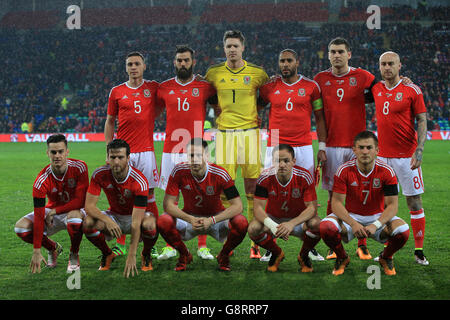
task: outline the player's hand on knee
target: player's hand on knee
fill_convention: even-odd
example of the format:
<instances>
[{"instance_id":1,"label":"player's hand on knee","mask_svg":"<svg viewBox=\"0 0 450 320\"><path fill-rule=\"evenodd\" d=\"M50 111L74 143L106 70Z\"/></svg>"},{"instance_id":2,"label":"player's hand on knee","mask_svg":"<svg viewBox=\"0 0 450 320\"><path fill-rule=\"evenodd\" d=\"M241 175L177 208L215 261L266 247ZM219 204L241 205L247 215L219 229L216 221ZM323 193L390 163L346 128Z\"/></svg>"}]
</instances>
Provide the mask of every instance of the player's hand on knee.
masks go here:
<instances>
[{"instance_id":1,"label":"player's hand on knee","mask_svg":"<svg viewBox=\"0 0 450 320\"><path fill-rule=\"evenodd\" d=\"M371 224L367 226L366 225L365 230L367 235L369 236L374 235L377 229L375 225Z\"/></svg>"},{"instance_id":2,"label":"player's hand on knee","mask_svg":"<svg viewBox=\"0 0 450 320\"><path fill-rule=\"evenodd\" d=\"M53 226L53 220L54 216L56 213L57 212L53 209L46 215L45 219L45 223L47 227L48 228L54 227Z\"/></svg>"},{"instance_id":3,"label":"player's hand on knee","mask_svg":"<svg viewBox=\"0 0 450 320\"><path fill-rule=\"evenodd\" d=\"M356 222L351 226L353 231L354 236L358 238L367 238L368 236L366 232L365 227L360 224Z\"/></svg>"},{"instance_id":4,"label":"player's hand on knee","mask_svg":"<svg viewBox=\"0 0 450 320\"><path fill-rule=\"evenodd\" d=\"M120 238L122 234L122 232L119 226L115 223L111 221L111 222L106 223L106 229L109 233L111 235L115 237L116 238Z\"/></svg>"}]
</instances>

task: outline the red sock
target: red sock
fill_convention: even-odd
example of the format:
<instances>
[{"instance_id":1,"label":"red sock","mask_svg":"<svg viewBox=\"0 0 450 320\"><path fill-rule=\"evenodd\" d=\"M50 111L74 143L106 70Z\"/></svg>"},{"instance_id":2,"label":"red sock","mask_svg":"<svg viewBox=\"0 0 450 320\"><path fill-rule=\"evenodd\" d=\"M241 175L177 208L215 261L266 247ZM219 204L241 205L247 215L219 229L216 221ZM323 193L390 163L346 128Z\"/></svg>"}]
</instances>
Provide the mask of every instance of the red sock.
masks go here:
<instances>
[{"instance_id":1,"label":"red sock","mask_svg":"<svg viewBox=\"0 0 450 320\"><path fill-rule=\"evenodd\" d=\"M261 234L256 237L250 237L255 243L269 251L276 255L278 255L281 253L282 249L276 244L275 239L272 234L271 232L266 232Z\"/></svg>"},{"instance_id":2,"label":"red sock","mask_svg":"<svg viewBox=\"0 0 450 320\"><path fill-rule=\"evenodd\" d=\"M320 233L318 232L312 232L311 230L307 230L303 235L303 244L299 254L300 254L301 257L308 255L309 251L314 248L321 238L320 237Z\"/></svg>"},{"instance_id":3,"label":"red sock","mask_svg":"<svg viewBox=\"0 0 450 320\"><path fill-rule=\"evenodd\" d=\"M225 242L221 251L219 254L223 254L228 256L230 252L240 244L246 236L248 227L248 222L246 218L241 214L240 214L230 219L229 224L229 228L230 228L227 239Z\"/></svg>"},{"instance_id":4,"label":"red sock","mask_svg":"<svg viewBox=\"0 0 450 320\"><path fill-rule=\"evenodd\" d=\"M71 239L71 247L70 251L73 253L78 253L83 234L81 227L82 227L82 219L80 218L72 218L67 220L67 230Z\"/></svg>"},{"instance_id":5,"label":"red sock","mask_svg":"<svg viewBox=\"0 0 450 320\"><path fill-rule=\"evenodd\" d=\"M182 240L181 236L176 228L176 226L174 218L168 214L164 214L158 218L157 224L157 228L159 232L168 244L174 248L179 251L180 255L188 255L189 252L186 246Z\"/></svg>"},{"instance_id":6,"label":"red sock","mask_svg":"<svg viewBox=\"0 0 450 320\"><path fill-rule=\"evenodd\" d=\"M411 225L413 233L415 245L415 249L417 250L421 250L423 249L423 245L425 232L425 217L424 210L423 208L417 211L410 211L411 219Z\"/></svg>"},{"instance_id":7,"label":"red sock","mask_svg":"<svg viewBox=\"0 0 450 320\"><path fill-rule=\"evenodd\" d=\"M24 241L28 243L33 244L33 231L29 229L15 228L15 231L18 237L19 237ZM52 251L56 249L56 243L50 239L45 235L43 235L42 242L42 247L43 247L49 251Z\"/></svg>"},{"instance_id":8,"label":"red sock","mask_svg":"<svg viewBox=\"0 0 450 320\"><path fill-rule=\"evenodd\" d=\"M98 248L101 250L103 255L107 255L111 254L112 251L106 243L104 234L96 229L90 229L84 231L88 240Z\"/></svg>"},{"instance_id":9,"label":"red sock","mask_svg":"<svg viewBox=\"0 0 450 320\"><path fill-rule=\"evenodd\" d=\"M198 248L208 247L207 246L206 242L207 236L206 234L200 234L202 235L198 235Z\"/></svg>"},{"instance_id":10,"label":"red sock","mask_svg":"<svg viewBox=\"0 0 450 320\"><path fill-rule=\"evenodd\" d=\"M362 238L358 239L358 247L362 245L367 246L367 238Z\"/></svg>"},{"instance_id":11,"label":"red sock","mask_svg":"<svg viewBox=\"0 0 450 320\"><path fill-rule=\"evenodd\" d=\"M392 259L393 254L403 247L406 243L409 237L409 232L410 234L409 227L406 231L400 232L389 238L387 247L385 247L383 252L382 255L383 258L387 258ZM395 229L394 232L395 234Z\"/></svg>"},{"instance_id":12,"label":"red sock","mask_svg":"<svg viewBox=\"0 0 450 320\"><path fill-rule=\"evenodd\" d=\"M142 252L143 255L147 255L151 253L151 250L155 244L157 240L158 236L158 234L156 230L142 230L142 238L144 245Z\"/></svg>"},{"instance_id":13,"label":"red sock","mask_svg":"<svg viewBox=\"0 0 450 320\"><path fill-rule=\"evenodd\" d=\"M122 236L118 238L117 238L116 242L121 245L125 245L126 243L126 234L122 234Z\"/></svg>"},{"instance_id":14,"label":"red sock","mask_svg":"<svg viewBox=\"0 0 450 320\"><path fill-rule=\"evenodd\" d=\"M341 259L345 258L348 255L342 245L341 236L339 230L333 222L326 220L322 220L319 227L320 231L320 235L326 245L336 253L337 257Z\"/></svg>"}]
</instances>

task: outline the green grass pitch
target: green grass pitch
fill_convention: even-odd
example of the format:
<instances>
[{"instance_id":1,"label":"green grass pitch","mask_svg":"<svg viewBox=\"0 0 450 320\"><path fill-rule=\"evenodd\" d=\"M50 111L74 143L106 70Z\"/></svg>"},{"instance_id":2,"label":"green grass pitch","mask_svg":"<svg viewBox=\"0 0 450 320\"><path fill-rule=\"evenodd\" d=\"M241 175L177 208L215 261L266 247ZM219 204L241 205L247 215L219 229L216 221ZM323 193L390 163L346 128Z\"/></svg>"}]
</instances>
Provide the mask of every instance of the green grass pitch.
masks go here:
<instances>
[{"instance_id":1,"label":"green grass pitch","mask_svg":"<svg viewBox=\"0 0 450 320\"><path fill-rule=\"evenodd\" d=\"M194 260L186 272L178 273L172 270L177 260L154 261L154 272L141 273L133 278L127 279L122 276L125 260L122 256L114 261L112 270L99 273L100 251L84 238L81 244L80 255L81 269L80 290L69 290L66 283L70 275L65 273L70 242L67 232L61 232L51 237L63 245L64 251L56 268L52 270L45 269L39 274L29 274L32 246L21 241L14 233L14 224L22 216L32 211L32 185L37 174L48 162L45 152L45 143L0 143L0 220L0 300L18 299L109 300L113 299L196 300L204 299L217 300L244 300L363 299L450 299L450 274L448 270L450 263L450 240L448 236L448 214L450 210L449 188L450 156L450 143L446 141L427 141L424 156L423 173L426 190L423 201L427 221L424 248L431 265L425 267L415 264L413 255L414 245L412 234L407 244L395 257L396 277L386 277L381 270L380 289L369 289L367 285L368 278L373 274L366 273L369 266L378 264L372 261L360 261L355 255L356 239L345 246L352 260L344 275L335 278L331 273L333 266L333 261L314 262L314 272L310 274L301 274L296 258L301 245L300 240L293 237L288 242L278 241L286 253L286 259L282 262L279 272L272 274L265 271L266 264L248 259L250 242L248 235L231 258L232 270L229 274L218 272L216 260L203 261L196 256L197 239L189 241L187 245L194 255ZM105 162L105 143L69 143L70 156L87 161L90 173ZM322 219L325 215L327 194L318 187L319 214ZM404 196L400 195L398 215L409 223L410 219ZM369 249L374 257L382 250L381 244L368 240ZM215 255L219 252L221 245L209 236L207 242ZM161 215L163 194L158 188L155 195ZM326 254L327 248L322 241L315 247L322 255ZM155 143L158 164L161 157L162 143ZM243 194L243 179L237 179L238 190ZM165 245L161 236L156 244L159 250ZM100 204L106 209L106 202L103 194Z\"/></svg>"}]
</instances>

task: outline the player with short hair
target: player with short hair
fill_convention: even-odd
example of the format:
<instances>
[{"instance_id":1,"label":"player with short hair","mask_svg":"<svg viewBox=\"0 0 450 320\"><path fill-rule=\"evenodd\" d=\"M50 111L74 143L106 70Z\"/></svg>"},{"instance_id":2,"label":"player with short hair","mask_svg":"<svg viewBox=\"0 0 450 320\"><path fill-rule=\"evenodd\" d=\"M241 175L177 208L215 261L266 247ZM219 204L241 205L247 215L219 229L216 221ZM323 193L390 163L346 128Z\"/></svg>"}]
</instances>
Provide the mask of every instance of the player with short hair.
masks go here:
<instances>
[{"instance_id":1,"label":"player with short hair","mask_svg":"<svg viewBox=\"0 0 450 320\"><path fill-rule=\"evenodd\" d=\"M157 216L158 210L154 195L154 188L158 186L159 178L154 151L153 138L153 134L158 83L157 82L144 79L144 72L146 69L145 59L141 52L130 52L126 58L126 71L128 75L128 81L112 88L109 95L108 101L107 116L104 128L104 133L106 144L112 141L114 136L116 118L118 122L117 138L125 140L130 146L131 150L130 161L131 165L143 173L148 180L149 188L149 207ZM117 240L117 246L113 248L117 255L121 255L126 254L125 235ZM157 252L153 252L153 256L157 256Z\"/></svg>"},{"instance_id":2,"label":"player with short hair","mask_svg":"<svg viewBox=\"0 0 450 320\"><path fill-rule=\"evenodd\" d=\"M272 252L267 270L271 272L278 272L279 264L284 258L284 252L276 243L274 238L288 239L290 234L303 240L303 245L297 257L302 272L312 272L313 268L308 254L320 240L319 229L320 220L317 214L317 198L315 190L315 184L312 174L307 170L296 165L295 152L292 146L285 144L280 144L274 147L272 157L274 166L264 171L258 179L255 194L255 219L250 222L248 232L251 239L260 246Z\"/></svg>"},{"instance_id":3,"label":"player with short hair","mask_svg":"<svg viewBox=\"0 0 450 320\"><path fill-rule=\"evenodd\" d=\"M393 262L393 255L406 244L409 236L409 226L401 219L396 216L398 209L398 191L397 180L394 170L384 162L376 159L378 151L378 140L375 134L369 131L363 131L354 138L354 144L353 148L356 158L345 163L338 168L334 178L332 205L333 212L320 222L320 235L323 240L337 255L334 269L332 274L337 276L343 274L350 260L341 242L350 242L354 237L363 238L370 237L379 242L387 244L378 259L386 275L395 275L396 273Z\"/></svg>"},{"instance_id":4,"label":"player with short hair","mask_svg":"<svg viewBox=\"0 0 450 320\"><path fill-rule=\"evenodd\" d=\"M171 173L164 198L164 208L166 212L158 220L158 230L166 241L173 247L177 249L180 255L174 271L184 271L193 258L184 242L200 234L208 234L220 242L225 242L217 258L220 271L230 271L230 252L242 242L247 232L248 223L246 218L242 215L242 203L237 189L230 175L220 166L208 162L208 143L200 138L193 138L187 146L188 162L177 164ZM184 206L181 210L176 203L180 190L184 200ZM220 198L223 192L230 203L229 207L225 209Z\"/></svg>"},{"instance_id":5,"label":"player with short hair","mask_svg":"<svg viewBox=\"0 0 450 320\"><path fill-rule=\"evenodd\" d=\"M249 220L253 219L254 213L253 204L256 181L261 171L260 146L260 136L257 109L258 88L268 80L268 76L262 68L243 60L243 53L245 49L245 39L241 31L235 30L229 30L224 33L223 42L226 61L210 67L205 76L206 80L213 84L217 91L218 106L214 107L219 114L216 121L218 128L216 139L216 163L224 168L235 181L238 167L241 167L241 173L244 180L244 187L247 199L247 215ZM250 251L250 258L257 259L261 258L259 248L252 243Z\"/></svg>"},{"instance_id":6,"label":"player with short hair","mask_svg":"<svg viewBox=\"0 0 450 320\"><path fill-rule=\"evenodd\" d=\"M379 59L379 67L381 75L384 81L377 83L372 89L372 93L375 100L376 116L380 146L379 159L392 166L397 175L410 212L411 222L415 244L415 261L423 266L429 264L423 252L423 246L425 231L425 216L422 204L421 195L424 191L421 166L424 146L427 137L426 110L423 95L419 87L414 84L405 84L399 75L402 66L399 55L391 50L382 54ZM417 134L415 130L415 120L417 124Z\"/></svg>"},{"instance_id":7,"label":"player with short hair","mask_svg":"<svg viewBox=\"0 0 450 320\"><path fill-rule=\"evenodd\" d=\"M130 158L130 147L126 141L120 139L116 139L107 144L108 164L98 168L93 172L86 197L85 209L87 214L83 229L87 239L102 251L102 258L99 270L103 271L109 270L112 262L117 255L110 249L105 240L113 237L118 238L123 234L131 234L131 241L124 271L124 276L128 277L138 273L136 266L136 252L141 237L144 243L144 247L141 254L141 270L145 272L153 270L151 252L152 248L156 242L158 235L156 227L158 214L149 209L150 204L147 200L148 194L148 183L146 178L140 171L129 164ZM105 193L110 206L108 210L102 212L97 206L101 191Z\"/></svg>"},{"instance_id":8,"label":"player with short hair","mask_svg":"<svg viewBox=\"0 0 450 320\"><path fill-rule=\"evenodd\" d=\"M360 132L366 129L366 117L365 102L366 96L372 86L376 83L375 76L363 69L349 66L349 61L352 56L352 50L348 41L340 36L331 40L328 45L328 58L332 67L319 73L313 78L320 86L325 114L327 133L327 140L325 146L327 160L324 164L322 178L322 188L329 191L329 198L327 208L327 214L331 213L331 205L333 181L334 174L339 166L355 157L352 150L353 138ZM372 258L367 248L366 238L358 240L357 254L360 259L367 260ZM326 259L334 259L336 255L330 252Z\"/></svg>"},{"instance_id":9,"label":"player with short hair","mask_svg":"<svg viewBox=\"0 0 450 320\"><path fill-rule=\"evenodd\" d=\"M326 163L325 143L327 138L327 133L320 88L316 82L298 73L299 61L297 53L291 49L284 49L279 53L278 64L282 75L260 87L260 97L266 104L270 103L268 139L264 165L266 169L272 166L272 155L274 148L277 144L287 144L293 147L295 154L296 165L306 169L314 176L314 170L315 164L311 133L311 116L313 112L316 120L319 149L317 156L317 164ZM324 260L314 248L309 257L314 260ZM260 259L267 262L270 258L270 250Z\"/></svg>"},{"instance_id":10,"label":"player with short hair","mask_svg":"<svg viewBox=\"0 0 450 320\"><path fill-rule=\"evenodd\" d=\"M47 154L50 160L50 164L40 171L33 185L33 195L34 211L21 218L15 225L15 232L23 241L33 244L34 249L30 265L31 273L40 273L42 260L50 269L57 266L57 258L63 250L60 244L52 240L48 237L67 228L71 241L67 273L80 269L79 258L79 249L82 238L82 225L85 214L83 209L86 193L89 183L88 167L84 161L68 158L69 153L66 137L61 134L53 134L47 140ZM44 259L41 253L41 246L48 250L48 262ZM44 203L47 196L48 204Z\"/></svg>"},{"instance_id":11,"label":"player with short hair","mask_svg":"<svg viewBox=\"0 0 450 320\"><path fill-rule=\"evenodd\" d=\"M166 113L166 136L162 156L159 188L165 191L170 174L177 163L183 162L187 161L186 149L187 142L194 137L203 138L204 124L207 102L216 92L213 86L206 81L194 79L193 70L196 63L193 49L186 45L178 45L176 49L174 61L176 76L161 83L157 93L158 99L158 105L165 107ZM206 235L198 235L198 248L197 255L204 259L209 260L214 259L206 245ZM158 260L164 260L176 256L176 250L167 245L158 257Z\"/></svg>"}]
</instances>

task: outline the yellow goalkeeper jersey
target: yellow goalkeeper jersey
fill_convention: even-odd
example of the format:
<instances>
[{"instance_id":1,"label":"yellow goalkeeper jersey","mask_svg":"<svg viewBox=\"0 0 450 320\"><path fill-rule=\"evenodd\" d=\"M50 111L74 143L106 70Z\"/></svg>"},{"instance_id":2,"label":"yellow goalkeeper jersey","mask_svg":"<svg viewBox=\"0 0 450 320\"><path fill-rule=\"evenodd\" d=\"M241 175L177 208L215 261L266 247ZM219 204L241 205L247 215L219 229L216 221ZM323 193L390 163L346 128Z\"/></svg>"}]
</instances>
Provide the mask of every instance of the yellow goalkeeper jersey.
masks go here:
<instances>
[{"instance_id":1,"label":"yellow goalkeeper jersey","mask_svg":"<svg viewBox=\"0 0 450 320\"><path fill-rule=\"evenodd\" d=\"M257 94L258 88L264 84L268 79L267 73L260 67L250 63L244 60L244 66L237 69L232 69L227 66L225 62L210 67L206 74L206 80L214 85L217 91L218 103L221 109L221 113L216 121L219 130L232 129L245 129L258 127L257 118Z\"/></svg>"}]
</instances>

